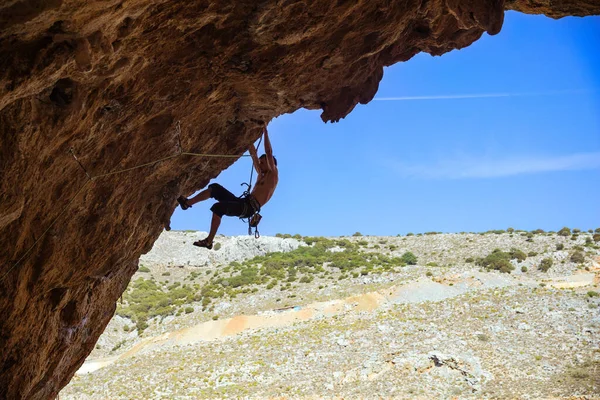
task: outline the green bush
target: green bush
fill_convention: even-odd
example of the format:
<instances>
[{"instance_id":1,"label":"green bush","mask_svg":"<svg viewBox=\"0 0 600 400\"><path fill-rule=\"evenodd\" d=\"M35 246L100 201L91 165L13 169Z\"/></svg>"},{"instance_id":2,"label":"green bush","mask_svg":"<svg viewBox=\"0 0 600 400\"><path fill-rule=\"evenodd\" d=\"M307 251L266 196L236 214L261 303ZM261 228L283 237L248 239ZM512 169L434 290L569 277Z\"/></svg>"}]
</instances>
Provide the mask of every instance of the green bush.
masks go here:
<instances>
[{"instance_id":1,"label":"green bush","mask_svg":"<svg viewBox=\"0 0 600 400\"><path fill-rule=\"evenodd\" d=\"M553 264L553 260L549 258L546 258L541 261L539 268L542 272L546 272L551 268Z\"/></svg>"},{"instance_id":2,"label":"green bush","mask_svg":"<svg viewBox=\"0 0 600 400\"><path fill-rule=\"evenodd\" d=\"M150 271L150 269L144 266L140 266L138 270L140 272L145 273L149 273Z\"/></svg>"},{"instance_id":3,"label":"green bush","mask_svg":"<svg viewBox=\"0 0 600 400\"><path fill-rule=\"evenodd\" d=\"M600 242L600 234L594 234L593 237L592 236L594 242Z\"/></svg>"},{"instance_id":4,"label":"green bush","mask_svg":"<svg viewBox=\"0 0 600 400\"><path fill-rule=\"evenodd\" d=\"M352 236L357 237L359 237L364 236L359 232L355 232Z\"/></svg>"},{"instance_id":5,"label":"green bush","mask_svg":"<svg viewBox=\"0 0 600 400\"><path fill-rule=\"evenodd\" d=\"M192 307L186 307L184 310L186 314L189 314L193 312L194 310L194 308Z\"/></svg>"},{"instance_id":6,"label":"green bush","mask_svg":"<svg viewBox=\"0 0 600 400\"><path fill-rule=\"evenodd\" d=\"M130 331L130 329L129 325L124 325L123 327L123 331L128 332Z\"/></svg>"},{"instance_id":7,"label":"green bush","mask_svg":"<svg viewBox=\"0 0 600 400\"><path fill-rule=\"evenodd\" d=\"M408 232L406 236L414 236L414 233L410 232L409 233Z\"/></svg>"},{"instance_id":8,"label":"green bush","mask_svg":"<svg viewBox=\"0 0 600 400\"><path fill-rule=\"evenodd\" d=\"M509 233L513 233L515 231L514 228L510 227L507 229L508 234Z\"/></svg>"},{"instance_id":9,"label":"green bush","mask_svg":"<svg viewBox=\"0 0 600 400\"><path fill-rule=\"evenodd\" d=\"M431 271L427 271L426 274L427 277L429 277L433 276L433 273Z\"/></svg>"},{"instance_id":10,"label":"green bush","mask_svg":"<svg viewBox=\"0 0 600 400\"><path fill-rule=\"evenodd\" d=\"M571 254L570 260L575 263L583 263L585 260L585 254L581 251L577 250Z\"/></svg>"},{"instance_id":11,"label":"green bush","mask_svg":"<svg viewBox=\"0 0 600 400\"><path fill-rule=\"evenodd\" d=\"M473 263L475 261L472 257L468 257L465 261L467 263Z\"/></svg>"},{"instance_id":12,"label":"green bush","mask_svg":"<svg viewBox=\"0 0 600 400\"><path fill-rule=\"evenodd\" d=\"M217 251L221 248L221 243L215 243L213 247L214 250Z\"/></svg>"},{"instance_id":13,"label":"green bush","mask_svg":"<svg viewBox=\"0 0 600 400\"><path fill-rule=\"evenodd\" d=\"M536 252L530 251L532 252L529 252L527 256L530 257L534 257L538 255L538 253Z\"/></svg>"},{"instance_id":14,"label":"green bush","mask_svg":"<svg viewBox=\"0 0 600 400\"><path fill-rule=\"evenodd\" d=\"M533 231L531 231L535 234L541 234L545 233L545 231L541 229L537 229Z\"/></svg>"},{"instance_id":15,"label":"green bush","mask_svg":"<svg viewBox=\"0 0 600 400\"><path fill-rule=\"evenodd\" d=\"M558 235L563 236L569 236L571 235L571 231L568 227L564 227L558 231Z\"/></svg>"},{"instance_id":16,"label":"green bush","mask_svg":"<svg viewBox=\"0 0 600 400\"><path fill-rule=\"evenodd\" d=\"M600 228L597 228L593 231L596 233L600 233Z\"/></svg>"},{"instance_id":17,"label":"green bush","mask_svg":"<svg viewBox=\"0 0 600 400\"><path fill-rule=\"evenodd\" d=\"M571 231L575 234L576 233L580 233L581 231L580 229L576 228L575 228Z\"/></svg>"},{"instance_id":18,"label":"green bush","mask_svg":"<svg viewBox=\"0 0 600 400\"><path fill-rule=\"evenodd\" d=\"M430 262L426 264L427 266L434 267L438 267L438 264L435 262Z\"/></svg>"},{"instance_id":19,"label":"green bush","mask_svg":"<svg viewBox=\"0 0 600 400\"><path fill-rule=\"evenodd\" d=\"M511 249L509 252L509 259L515 259L519 262L524 261L527 257L527 256L524 252L520 250L515 248L511 248Z\"/></svg>"},{"instance_id":20,"label":"green bush","mask_svg":"<svg viewBox=\"0 0 600 400\"><path fill-rule=\"evenodd\" d=\"M171 275L170 272L165 272L160 275L164 276L170 276Z\"/></svg>"},{"instance_id":21,"label":"green bush","mask_svg":"<svg viewBox=\"0 0 600 400\"><path fill-rule=\"evenodd\" d=\"M588 291L587 294L588 297L600 297L600 293L593 291Z\"/></svg>"},{"instance_id":22,"label":"green bush","mask_svg":"<svg viewBox=\"0 0 600 400\"><path fill-rule=\"evenodd\" d=\"M497 270L504 273L509 273L514 270L514 266L510 262L511 257L510 253L504 252L496 248L494 251L484 258L477 261L477 265L483 266L487 269L492 270Z\"/></svg>"},{"instance_id":23,"label":"green bush","mask_svg":"<svg viewBox=\"0 0 600 400\"><path fill-rule=\"evenodd\" d=\"M417 257L411 252L406 252L402 255L401 259L405 264L410 265L416 265L417 261Z\"/></svg>"},{"instance_id":24,"label":"green bush","mask_svg":"<svg viewBox=\"0 0 600 400\"><path fill-rule=\"evenodd\" d=\"M559 243L557 244L556 245L556 250L559 251L564 249L564 244L560 243Z\"/></svg>"},{"instance_id":25,"label":"green bush","mask_svg":"<svg viewBox=\"0 0 600 400\"><path fill-rule=\"evenodd\" d=\"M524 273L528 271L528 268L526 266L522 266L521 269L522 272Z\"/></svg>"}]
</instances>

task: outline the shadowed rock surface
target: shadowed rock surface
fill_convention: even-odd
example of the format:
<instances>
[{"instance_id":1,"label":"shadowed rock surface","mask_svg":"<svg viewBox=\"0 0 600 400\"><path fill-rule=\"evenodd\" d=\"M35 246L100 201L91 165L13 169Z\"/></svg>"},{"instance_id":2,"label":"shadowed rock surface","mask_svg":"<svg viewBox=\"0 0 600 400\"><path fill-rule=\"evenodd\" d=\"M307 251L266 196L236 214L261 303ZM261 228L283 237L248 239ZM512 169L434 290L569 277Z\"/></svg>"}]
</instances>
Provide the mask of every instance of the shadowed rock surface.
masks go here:
<instances>
[{"instance_id":1,"label":"shadowed rock surface","mask_svg":"<svg viewBox=\"0 0 600 400\"><path fill-rule=\"evenodd\" d=\"M149 250L173 212L177 195L196 191L234 162L235 158L194 158L184 155L176 157L180 145L187 152L240 155L259 136L261 127L273 118L300 108L321 109L323 121L339 121L359 103L368 103L375 94L385 66L407 60L421 51L436 55L471 44L485 32L496 34L502 28L504 1L314 1L241 1L231 4L213 1L173 2L149 1L13 0L0 5L0 258L3 267L0 277L0 396L7 398L51 398L72 378L115 311L115 303L136 270L139 256ZM599 14L600 6L596 1L512 2L506 8L553 16ZM171 156L168 160L120 174L97 176ZM89 175L98 178L90 181L70 153L71 148Z\"/></svg>"}]
</instances>

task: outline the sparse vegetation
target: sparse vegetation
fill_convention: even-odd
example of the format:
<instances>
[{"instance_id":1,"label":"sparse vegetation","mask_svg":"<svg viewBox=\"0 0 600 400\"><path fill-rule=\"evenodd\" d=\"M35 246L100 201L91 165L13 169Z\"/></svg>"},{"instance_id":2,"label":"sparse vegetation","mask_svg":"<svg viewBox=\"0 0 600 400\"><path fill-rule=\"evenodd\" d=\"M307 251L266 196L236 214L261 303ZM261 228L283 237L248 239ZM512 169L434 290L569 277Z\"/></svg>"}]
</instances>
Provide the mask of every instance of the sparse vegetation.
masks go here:
<instances>
[{"instance_id":1,"label":"sparse vegetation","mask_svg":"<svg viewBox=\"0 0 600 400\"><path fill-rule=\"evenodd\" d=\"M559 251L563 250L564 248L564 244L560 243L556 244L556 250Z\"/></svg>"},{"instance_id":2,"label":"sparse vegetation","mask_svg":"<svg viewBox=\"0 0 600 400\"><path fill-rule=\"evenodd\" d=\"M215 243L213 247L214 250L216 251L220 250L221 246L222 246L221 243Z\"/></svg>"},{"instance_id":3,"label":"sparse vegetation","mask_svg":"<svg viewBox=\"0 0 600 400\"><path fill-rule=\"evenodd\" d=\"M149 267L141 266L138 268L138 272L147 273L151 272L150 271Z\"/></svg>"},{"instance_id":4,"label":"sparse vegetation","mask_svg":"<svg viewBox=\"0 0 600 400\"><path fill-rule=\"evenodd\" d=\"M571 254L570 260L575 263L583 263L585 260L585 254L584 252L580 250L577 250Z\"/></svg>"},{"instance_id":5,"label":"sparse vegetation","mask_svg":"<svg viewBox=\"0 0 600 400\"><path fill-rule=\"evenodd\" d=\"M569 236L571 235L571 231L568 227L564 227L558 231L558 235L563 236Z\"/></svg>"},{"instance_id":6,"label":"sparse vegetation","mask_svg":"<svg viewBox=\"0 0 600 400\"><path fill-rule=\"evenodd\" d=\"M477 260L477 264L488 269L493 270L497 270L504 273L509 273L515 268L510 261L513 254L502 251L496 248L492 253L485 257Z\"/></svg>"},{"instance_id":7,"label":"sparse vegetation","mask_svg":"<svg viewBox=\"0 0 600 400\"><path fill-rule=\"evenodd\" d=\"M546 258L541 261L539 268L542 272L546 272L551 268L553 264L553 260L549 258Z\"/></svg>"},{"instance_id":8,"label":"sparse vegetation","mask_svg":"<svg viewBox=\"0 0 600 400\"><path fill-rule=\"evenodd\" d=\"M417 257L411 252L406 252L402 255L401 259L405 264L410 265L416 265L417 261Z\"/></svg>"}]
</instances>

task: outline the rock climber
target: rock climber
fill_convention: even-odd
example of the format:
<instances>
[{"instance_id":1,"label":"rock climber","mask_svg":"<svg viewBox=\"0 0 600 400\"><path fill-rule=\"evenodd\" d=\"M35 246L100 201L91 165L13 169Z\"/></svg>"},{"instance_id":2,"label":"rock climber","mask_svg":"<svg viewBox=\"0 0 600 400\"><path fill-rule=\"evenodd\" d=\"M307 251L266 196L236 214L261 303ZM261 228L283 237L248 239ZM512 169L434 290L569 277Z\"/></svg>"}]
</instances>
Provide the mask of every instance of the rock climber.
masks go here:
<instances>
[{"instance_id":1,"label":"rock climber","mask_svg":"<svg viewBox=\"0 0 600 400\"><path fill-rule=\"evenodd\" d=\"M278 176L277 161L274 157L266 126L263 131L265 153L258 158L256 148L252 145L248 148L254 167L258 175L257 181L251 193L238 197L217 183L210 184L206 190L189 199L181 195L177 200L183 210L190 208L197 203L212 198L218 201L210 208L213 213L210 230L206 238L192 243L196 246L212 249L213 241L221 222L222 216L236 216L242 218L250 218L256 215L260 210L271 198L278 183Z\"/></svg>"}]
</instances>

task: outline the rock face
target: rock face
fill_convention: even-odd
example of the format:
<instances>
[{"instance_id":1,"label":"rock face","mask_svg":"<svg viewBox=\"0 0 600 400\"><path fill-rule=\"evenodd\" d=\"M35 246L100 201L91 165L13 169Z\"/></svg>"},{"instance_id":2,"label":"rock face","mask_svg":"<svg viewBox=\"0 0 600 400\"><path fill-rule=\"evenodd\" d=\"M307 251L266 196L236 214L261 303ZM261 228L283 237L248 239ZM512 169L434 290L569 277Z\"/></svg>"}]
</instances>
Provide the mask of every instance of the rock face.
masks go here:
<instances>
[{"instance_id":1,"label":"rock face","mask_svg":"<svg viewBox=\"0 0 600 400\"><path fill-rule=\"evenodd\" d=\"M2 265L0 280L0 398L52 398L83 362L115 310L115 302L136 270L139 255L148 251L173 213L176 196L199 189L233 162L236 158L197 158L177 153L182 149L187 152L239 155L259 136L261 127L273 118L300 108L321 109L323 121L337 121L347 115L357 103L368 103L375 94L385 66L408 59L422 51L436 55L471 44L485 32L496 35L501 29L505 5L502 0L400 1L255 1L219 2L215 0L183 2L151 1L11 0L0 5L0 258ZM595 0L563 0L537 3L530 1L511 3L506 8L547 14L551 16L599 14L600 6ZM146 163L151 164L127 172L103 175Z\"/></svg>"}]
</instances>

